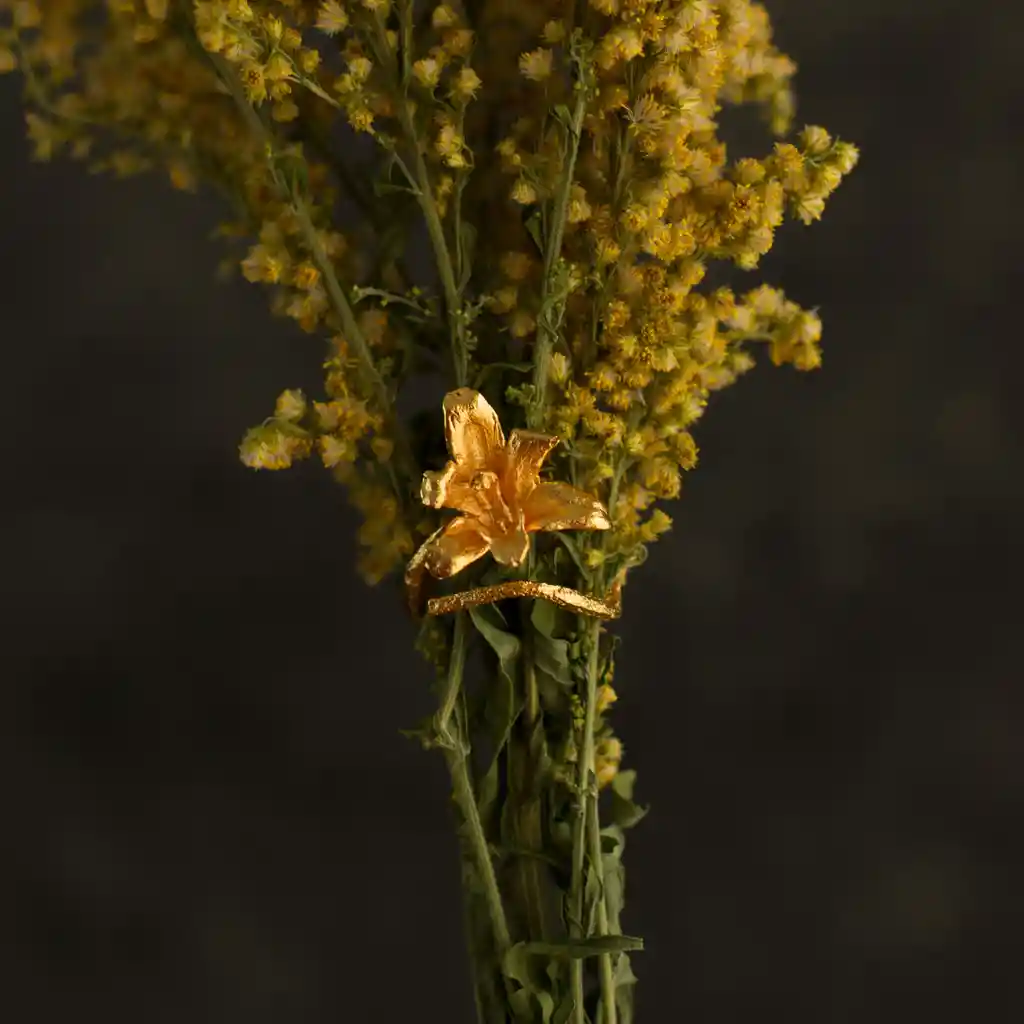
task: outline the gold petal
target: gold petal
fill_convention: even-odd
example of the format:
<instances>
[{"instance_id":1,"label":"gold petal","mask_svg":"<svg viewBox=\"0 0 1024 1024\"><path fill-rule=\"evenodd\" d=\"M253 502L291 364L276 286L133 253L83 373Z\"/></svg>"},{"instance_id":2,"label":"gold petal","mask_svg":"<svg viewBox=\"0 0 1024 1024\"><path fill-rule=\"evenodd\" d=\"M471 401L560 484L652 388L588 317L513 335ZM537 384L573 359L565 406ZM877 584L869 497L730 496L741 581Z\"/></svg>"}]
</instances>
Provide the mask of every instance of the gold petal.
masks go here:
<instances>
[{"instance_id":1,"label":"gold petal","mask_svg":"<svg viewBox=\"0 0 1024 1024\"><path fill-rule=\"evenodd\" d=\"M437 578L447 578L457 573L484 555L490 547L490 540L483 533L478 522L469 516L460 516L452 520L430 545L425 555L424 563L428 571Z\"/></svg>"},{"instance_id":2,"label":"gold petal","mask_svg":"<svg viewBox=\"0 0 1024 1024\"><path fill-rule=\"evenodd\" d=\"M502 564L517 567L524 562L529 552L530 542L527 532L521 526L517 529L492 536L491 553L495 560Z\"/></svg>"},{"instance_id":3,"label":"gold petal","mask_svg":"<svg viewBox=\"0 0 1024 1024\"><path fill-rule=\"evenodd\" d=\"M499 486L501 479L491 470L473 470L450 460L442 471L436 472L428 471L424 473L421 485L421 499L425 505L435 508L447 507L503 527L510 525L512 518Z\"/></svg>"},{"instance_id":4,"label":"gold petal","mask_svg":"<svg viewBox=\"0 0 1024 1024\"><path fill-rule=\"evenodd\" d=\"M560 440L559 436L518 429L511 431L507 448L509 493L515 497L512 499L521 503L538 483L540 470L547 457Z\"/></svg>"},{"instance_id":5,"label":"gold petal","mask_svg":"<svg viewBox=\"0 0 1024 1024\"><path fill-rule=\"evenodd\" d=\"M405 582L408 605L414 617L418 618L422 613L422 609L424 594L424 575L426 571L426 558L435 543L444 530L444 526L436 530L422 543L408 563L405 573Z\"/></svg>"},{"instance_id":6,"label":"gold petal","mask_svg":"<svg viewBox=\"0 0 1024 1024\"><path fill-rule=\"evenodd\" d=\"M542 482L529 495L523 505L525 528L529 531L545 530L594 529L601 530L610 528L610 523L603 504L586 492L561 482Z\"/></svg>"},{"instance_id":7,"label":"gold petal","mask_svg":"<svg viewBox=\"0 0 1024 1024\"><path fill-rule=\"evenodd\" d=\"M445 396L443 405L447 446L452 459L464 466L482 468L498 453L503 452L505 440L496 412L480 393L470 388L461 388L450 392Z\"/></svg>"},{"instance_id":8,"label":"gold petal","mask_svg":"<svg viewBox=\"0 0 1024 1024\"><path fill-rule=\"evenodd\" d=\"M457 473L458 468L455 462L449 460L442 471L425 471L421 483L420 493L423 504L436 509L447 506L451 487Z\"/></svg>"}]
</instances>

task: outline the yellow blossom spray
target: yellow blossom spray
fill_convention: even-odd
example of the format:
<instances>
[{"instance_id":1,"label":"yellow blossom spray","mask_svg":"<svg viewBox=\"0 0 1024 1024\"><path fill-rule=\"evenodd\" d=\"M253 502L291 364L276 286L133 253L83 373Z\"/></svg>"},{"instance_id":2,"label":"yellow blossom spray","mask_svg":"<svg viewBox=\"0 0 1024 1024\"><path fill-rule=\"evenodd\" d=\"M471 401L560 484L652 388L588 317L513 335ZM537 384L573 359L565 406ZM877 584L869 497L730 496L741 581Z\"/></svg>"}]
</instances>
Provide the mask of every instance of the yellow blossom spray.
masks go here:
<instances>
[{"instance_id":1,"label":"yellow blossom spray","mask_svg":"<svg viewBox=\"0 0 1024 1024\"><path fill-rule=\"evenodd\" d=\"M821 366L821 319L768 284L755 282L744 293L700 287L713 260L753 275L786 216L811 225L859 158L856 147L813 125L792 133L794 63L776 48L766 8L749 0L464 0L421 10L402 0L0 0L0 72L23 76L28 133L39 161L65 153L95 171L123 176L160 169L177 190L212 183L229 203L220 232L245 278L267 291L269 308L325 342L323 393L282 390L268 418L245 434L239 454L249 468L273 470L318 457L362 513L360 569L367 581L398 580L436 677L437 711L412 734L446 758L459 823L469 950L480 1024L630 1024L634 1019L634 957L643 941L622 931L625 832L642 818L624 744L612 726L614 642L605 625L624 612L627 576L672 522L665 510L699 457L693 430L716 393L750 370L760 345L773 363L807 371ZM730 104L756 103L777 139L761 157L730 160L717 126ZM397 400L423 373L447 377L437 415L402 417ZM434 268L417 280L406 260L407 240L422 228ZM354 167L337 140L372 144L374 161ZM485 653L486 677L471 679L474 645Z\"/></svg>"}]
</instances>

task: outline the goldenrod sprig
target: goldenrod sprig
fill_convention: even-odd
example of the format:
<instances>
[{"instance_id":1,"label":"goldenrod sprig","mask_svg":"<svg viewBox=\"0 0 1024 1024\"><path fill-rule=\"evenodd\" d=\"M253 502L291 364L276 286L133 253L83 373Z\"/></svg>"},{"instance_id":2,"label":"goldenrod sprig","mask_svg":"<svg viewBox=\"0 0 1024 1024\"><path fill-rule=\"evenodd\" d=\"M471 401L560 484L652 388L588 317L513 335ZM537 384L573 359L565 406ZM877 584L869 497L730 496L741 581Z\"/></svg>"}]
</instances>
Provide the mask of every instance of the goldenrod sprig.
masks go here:
<instances>
[{"instance_id":1,"label":"goldenrod sprig","mask_svg":"<svg viewBox=\"0 0 1024 1024\"><path fill-rule=\"evenodd\" d=\"M282 172L277 140L245 95L238 77L232 68L217 54L207 53L207 57L253 131L265 146L275 183L295 213L302 237L322 278L329 299L339 319L346 338L354 348L360 369L374 397L379 413L389 420L394 421L394 410L391 396L376 366L372 353L336 274L333 263L326 253L320 236L312 222L305 198L297 187L294 176ZM386 464L386 470L397 498L403 504L408 494L400 482L390 459ZM412 470L405 450L407 443L395 424L396 438L404 450L397 456Z\"/></svg>"}]
</instances>

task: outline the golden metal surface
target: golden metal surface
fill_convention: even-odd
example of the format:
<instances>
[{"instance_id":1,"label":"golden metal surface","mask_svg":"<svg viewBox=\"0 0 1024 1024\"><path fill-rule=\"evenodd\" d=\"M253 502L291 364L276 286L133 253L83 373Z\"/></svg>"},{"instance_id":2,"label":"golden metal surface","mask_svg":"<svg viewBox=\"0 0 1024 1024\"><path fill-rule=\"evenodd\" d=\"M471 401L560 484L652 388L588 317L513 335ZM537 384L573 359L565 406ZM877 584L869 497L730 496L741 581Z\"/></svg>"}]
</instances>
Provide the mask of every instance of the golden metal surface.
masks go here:
<instances>
[{"instance_id":1,"label":"golden metal surface","mask_svg":"<svg viewBox=\"0 0 1024 1024\"><path fill-rule=\"evenodd\" d=\"M451 458L442 470L425 472L421 486L421 500L431 508L452 507L461 513L433 537L422 559L427 571L439 578L450 577L489 552L500 564L521 566L528 554L530 532L573 529L607 529L611 526L603 504L586 492L562 482L539 480L544 461L559 441L556 436L515 429L507 441L494 410L479 392L463 387L447 394L443 402L446 442Z\"/></svg>"},{"instance_id":2,"label":"golden metal surface","mask_svg":"<svg viewBox=\"0 0 1024 1024\"><path fill-rule=\"evenodd\" d=\"M515 429L507 442L496 413L483 396L473 389L461 388L448 393L443 402L446 442L451 458L442 471L425 473L420 490L423 503L434 508L449 507L462 513L434 532L411 558L404 577L409 604L415 616L422 613L426 573L437 578L449 578L489 552L500 563L517 567L527 558L530 532L580 529L599 530L611 528L604 504L588 493L563 482L539 480L542 464L559 441L556 436ZM619 617L621 581L616 582L607 598L597 598L560 585L528 580L515 580L428 600L425 609L432 616L515 597L541 598L578 613L606 619Z\"/></svg>"},{"instance_id":3,"label":"golden metal surface","mask_svg":"<svg viewBox=\"0 0 1024 1024\"><path fill-rule=\"evenodd\" d=\"M618 618L621 613L621 584L616 583L606 599L585 595L571 588L543 582L520 580L515 580L469 590L428 600L427 613L431 615L442 615L510 598L526 598L544 599L562 607L584 615L604 619Z\"/></svg>"}]
</instances>

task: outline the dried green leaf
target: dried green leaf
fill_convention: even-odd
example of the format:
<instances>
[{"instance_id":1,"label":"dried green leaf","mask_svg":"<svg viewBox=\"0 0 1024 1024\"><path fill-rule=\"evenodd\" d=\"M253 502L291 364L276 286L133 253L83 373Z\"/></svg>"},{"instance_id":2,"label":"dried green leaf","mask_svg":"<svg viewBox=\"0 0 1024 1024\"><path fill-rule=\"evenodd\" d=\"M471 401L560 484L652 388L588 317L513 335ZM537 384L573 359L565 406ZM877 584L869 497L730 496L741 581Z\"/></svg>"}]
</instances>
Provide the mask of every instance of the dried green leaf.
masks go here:
<instances>
[{"instance_id":1,"label":"dried green leaf","mask_svg":"<svg viewBox=\"0 0 1024 1024\"><path fill-rule=\"evenodd\" d=\"M504 619L494 606L482 605L468 609L474 626L480 634L497 655L501 672L511 679L514 678L514 664L520 653L520 641L506 629Z\"/></svg>"},{"instance_id":2,"label":"dried green leaf","mask_svg":"<svg viewBox=\"0 0 1024 1024\"><path fill-rule=\"evenodd\" d=\"M499 962L494 947L494 940L489 910L483 886L474 862L463 847L461 870L463 890L464 927L470 958L470 966L477 1005L484 1011L480 1019L487 1024L507 1024L505 991L500 982Z\"/></svg>"},{"instance_id":3,"label":"dried green leaf","mask_svg":"<svg viewBox=\"0 0 1024 1024\"><path fill-rule=\"evenodd\" d=\"M602 854L619 857L625 844L624 833L620 826L612 825L601 829L601 846Z\"/></svg>"},{"instance_id":4,"label":"dried green leaf","mask_svg":"<svg viewBox=\"0 0 1024 1024\"><path fill-rule=\"evenodd\" d=\"M407 194L416 195L408 186L397 185L384 181L375 181L373 184L373 191L376 196L381 197L398 194Z\"/></svg>"},{"instance_id":5,"label":"dried green leaf","mask_svg":"<svg viewBox=\"0 0 1024 1024\"><path fill-rule=\"evenodd\" d=\"M552 534L562 545L569 554L584 580L590 581L590 572L585 565L574 538L565 533L560 532L556 532Z\"/></svg>"},{"instance_id":6,"label":"dried green leaf","mask_svg":"<svg viewBox=\"0 0 1024 1024\"><path fill-rule=\"evenodd\" d=\"M570 991L565 993L552 1018L551 1024L567 1024L571 1017L574 1007L574 1000L572 992Z\"/></svg>"},{"instance_id":7,"label":"dried green leaf","mask_svg":"<svg viewBox=\"0 0 1024 1024\"><path fill-rule=\"evenodd\" d=\"M493 362L489 361L479 366L473 382L474 390L480 390L483 383L490 374L505 370L516 373L532 373L533 363Z\"/></svg>"},{"instance_id":8,"label":"dried green leaf","mask_svg":"<svg viewBox=\"0 0 1024 1024\"><path fill-rule=\"evenodd\" d=\"M554 848L564 854L572 853L572 828L569 822L561 818L552 818L549 822L549 832Z\"/></svg>"},{"instance_id":9,"label":"dried green leaf","mask_svg":"<svg viewBox=\"0 0 1024 1024\"><path fill-rule=\"evenodd\" d=\"M516 1019L524 1022L532 1019L532 1008L531 991L524 988L510 994L508 998L510 1008Z\"/></svg>"},{"instance_id":10,"label":"dried green leaf","mask_svg":"<svg viewBox=\"0 0 1024 1024\"><path fill-rule=\"evenodd\" d=\"M569 646L566 640L554 637L559 625L559 611L551 602L536 600L531 610L531 631L530 640L535 668L535 678L543 707L550 713L557 714L565 711L568 695L574 686L569 660Z\"/></svg>"},{"instance_id":11,"label":"dried green leaf","mask_svg":"<svg viewBox=\"0 0 1024 1024\"><path fill-rule=\"evenodd\" d=\"M629 769L618 772L613 778L611 785L614 793L622 798L626 800L633 800L633 794L637 774L635 769Z\"/></svg>"},{"instance_id":12,"label":"dried green leaf","mask_svg":"<svg viewBox=\"0 0 1024 1024\"><path fill-rule=\"evenodd\" d=\"M471 223L463 221L460 226L459 251L459 264L461 271L458 287L460 295L464 292L469 283L472 270L472 260L476 249L477 235L476 229Z\"/></svg>"},{"instance_id":13,"label":"dried green leaf","mask_svg":"<svg viewBox=\"0 0 1024 1024\"><path fill-rule=\"evenodd\" d=\"M514 994L511 999L515 1011L527 1020L533 1019L531 1011L534 1000L539 1005L543 1024L550 1024L555 1007L554 999L544 983L544 975L536 961L532 960L529 956L524 943L517 943L506 952L502 966L506 975L522 986L521 991Z\"/></svg>"},{"instance_id":14,"label":"dried green leaf","mask_svg":"<svg viewBox=\"0 0 1024 1024\"><path fill-rule=\"evenodd\" d=\"M495 606L480 606L468 610L472 623L497 656L499 672L495 685L489 689L484 704L485 728L492 745L490 763L481 775L478 790L478 800L481 817L487 821L493 809L499 791L499 766L500 756L507 743L514 722L519 712L515 683L515 665L520 653L520 643L517 637L502 628L504 621Z\"/></svg>"},{"instance_id":15,"label":"dried green leaf","mask_svg":"<svg viewBox=\"0 0 1024 1024\"><path fill-rule=\"evenodd\" d=\"M593 934L596 929L597 910L603 894L604 886L602 881L601 872L588 856L584 887L584 931L588 934Z\"/></svg>"},{"instance_id":16,"label":"dried green leaf","mask_svg":"<svg viewBox=\"0 0 1024 1024\"><path fill-rule=\"evenodd\" d=\"M516 956L541 956L580 959L608 953L617 953L643 949L643 940L637 937L618 935L608 935L569 939L557 942L548 941L542 942L516 943L508 953L516 952Z\"/></svg>"},{"instance_id":17,"label":"dried green leaf","mask_svg":"<svg viewBox=\"0 0 1024 1024\"><path fill-rule=\"evenodd\" d=\"M563 866L558 858L551 854L518 846L505 844L495 848L494 852L502 861L513 858L521 858L534 859L551 867L561 869Z\"/></svg>"},{"instance_id":18,"label":"dried green leaf","mask_svg":"<svg viewBox=\"0 0 1024 1024\"><path fill-rule=\"evenodd\" d=\"M632 970L630 958L624 953L618 957L614 970L613 981L615 988L615 1001L618 1012L619 1024L633 1024L634 1016L634 989L637 979Z\"/></svg>"},{"instance_id":19,"label":"dried green leaf","mask_svg":"<svg viewBox=\"0 0 1024 1024\"><path fill-rule=\"evenodd\" d=\"M507 787L501 823L501 841L527 855L516 858L509 866L509 884L516 889L516 902L522 911L525 938L544 939L557 936L560 931L560 891L556 884L546 851L544 821L546 810L544 794L548 786L551 765L548 753L543 719L539 714L531 722L521 717L509 740L505 765Z\"/></svg>"},{"instance_id":20,"label":"dried green leaf","mask_svg":"<svg viewBox=\"0 0 1024 1024\"><path fill-rule=\"evenodd\" d=\"M554 638L558 625L557 610L555 605L549 601L539 599L534 601L531 609L530 620L535 630L545 637Z\"/></svg>"},{"instance_id":21,"label":"dried green leaf","mask_svg":"<svg viewBox=\"0 0 1024 1024\"><path fill-rule=\"evenodd\" d=\"M537 667L566 687L571 687L572 680L568 654L568 644L565 640L548 638L542 634L536 634L534 640L534 654Z\"/></svg>"},{"instance_id":22,"label":"dried green leaf","mask_svg":"<svg viewBox=\"0 0 1024 1024\"><path fill-rule=\"evenodd\" d=\"M545 714L562 718L568 713L572 687L571 682L567 684L562 680L558 680L542 670L537 670L535 676L540 702Z\"/></svg>"},{"instance_id":23,"label":"dried green leaf","mask_svg":"<svg viewBox=\"0 0 1024 1024\"><path fill-rule=\"evenodd\" d=\"M620 827L611 826L601 831L603 881L604 885L604 897L609 926L612 931L617 932L621 930L620 918L624 907L625 881L625 870L621 860L625 845L624 833Z\"/></svg>"},{"instance_id":24,"label":"dried green leaf","mask_svg":"<svg viewBox=\"0 0 1024 1024\"><path fill-rule=\"evenodd\" d=\"M434 716L431 715L421 721L420 725L413 728L399 729L399 733L406 738L419 742L425 750L433 749L436 745L436 731L434 725Z\"/></svg>"},{"instance_id":25,"label":"dried green leaf","mask_svg":"<svg viewBox=\"0 0 1024 1024\"><path fill-rule=\"evenodd\" d=\"M543 256L545 252L545 248L543 240L542 221L540 210L536 210L526 218L524 222L525 229L537 247L540 254Z\"/></svg>"},{"instance_id":26,"label":"dried green leaf","mask_svg":"<svg viewBox=\"0 0 1024 1024\"><path fill-rule=\"evenodd\" d=\"M630 769L618 773L612 780L610 798L609 818L613 824L622 829L631 828L641 820L648 812L649 808L635 803L632 798L636 776L635 770Z\"/></svg>"}]
</instances>

